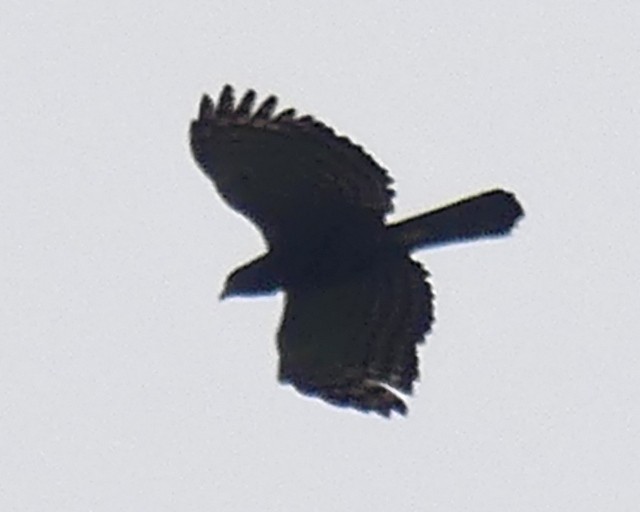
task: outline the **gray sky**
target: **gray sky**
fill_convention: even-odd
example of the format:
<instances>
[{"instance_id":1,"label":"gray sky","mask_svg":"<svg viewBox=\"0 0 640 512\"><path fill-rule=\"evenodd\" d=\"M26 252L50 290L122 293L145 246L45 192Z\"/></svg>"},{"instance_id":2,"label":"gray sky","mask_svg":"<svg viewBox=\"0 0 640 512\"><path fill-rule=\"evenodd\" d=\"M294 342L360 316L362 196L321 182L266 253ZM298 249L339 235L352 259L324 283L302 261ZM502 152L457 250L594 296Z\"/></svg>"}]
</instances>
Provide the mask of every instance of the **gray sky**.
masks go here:
<instances>
[{"instance_id":1,"label":"gray sky","mask_svg":"<svg viewBox=\"0 0 640 512\"><path fill-rule=\"evenodd\" d=\"M7 511L373 511L627 511L640 503L640 386L638 232L640 177L640 5L633 1L447 2L318 2L207 2L3 2L0 8L0 161L0 510ZM217 302L226 272L262 251L262 241L252 225L225 206L189 156L186 131L202 92L217 93L226 82L280 95L281 103L315 115L365 147L396 177L397 218L497 185L516 191L528 214L511 238L421 252L415 256L430 269L437 297L435 330L420 352L422 378L408 418L383 419L333 408L277 384L275 338L283 297Z\"/></svg>"}]
</instances>

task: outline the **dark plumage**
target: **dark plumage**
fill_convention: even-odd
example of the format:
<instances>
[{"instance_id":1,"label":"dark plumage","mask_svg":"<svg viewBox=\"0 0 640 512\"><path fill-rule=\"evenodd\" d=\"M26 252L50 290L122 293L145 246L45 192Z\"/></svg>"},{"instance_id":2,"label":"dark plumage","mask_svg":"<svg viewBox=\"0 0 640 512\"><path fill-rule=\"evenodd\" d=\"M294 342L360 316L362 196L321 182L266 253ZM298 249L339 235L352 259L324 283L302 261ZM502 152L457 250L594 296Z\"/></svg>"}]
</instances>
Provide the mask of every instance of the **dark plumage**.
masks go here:
<instances>
[{"instance_id":1,"label":"dark plumage","mask_svg":"<svg viewBox=\"0 0 640 512\"><path fill-rule=\"evenodd\" d=\"M279 379L306 394L318 396L328 402L388 416L394 410L404 415L408 410L398 391L409 394L418 375L416 348L433 322L432 291L426 280L428 273L408 255L421 247L508 233L523 211L513 194L500 190L492 190L396 224L384 225L385 215L391 211L393 194L388 173L360 148L310 116L300 116L291 108L275 114L277 99L272 95L255 108L256 92L249 90L237 104L231 86L224 86L216 105L206 94L201 101L199 115L191 124L191 146L195 159L229 205L249 218L261 228L269 248L266 254L235 270L227 279L222 296L253 295L285 290L286 304L277 342L280 355Z\"/></svg>"}]
</instances>

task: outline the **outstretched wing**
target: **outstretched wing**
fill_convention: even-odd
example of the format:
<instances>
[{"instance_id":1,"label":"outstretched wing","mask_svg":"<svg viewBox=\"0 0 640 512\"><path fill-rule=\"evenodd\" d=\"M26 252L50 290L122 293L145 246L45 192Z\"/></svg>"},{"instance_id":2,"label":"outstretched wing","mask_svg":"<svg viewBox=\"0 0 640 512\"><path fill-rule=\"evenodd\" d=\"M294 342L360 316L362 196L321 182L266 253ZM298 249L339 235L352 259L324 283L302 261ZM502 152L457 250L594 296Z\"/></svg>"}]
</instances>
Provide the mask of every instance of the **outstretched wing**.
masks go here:
<instances>
[{"instance_id":1,"label":"outstretched wing","mask_svg":"<svg viewBox=\"0 0 640 512\"><path fill-rule=\"evenodd\" d=\"M418 376L416 346L430 328L433 318L431 288L425 280L427 273L418 263L403 255L384 257L366 272L355 274L348 279L323 287L310 287L302 289L287 289L286 304L278 339L280 358L279 378L282 382L291 384L300 392L319 397L335 405L357 408L366 412L373 411L388 417L393 410L406 415L407 407L395 390L411 394L413 383Z\"/></svg>"},{"instance_id":2,"label":"outstretched wing","mask_svg":"<svg viewBox=\"0 0 640 512\"><path fill-rule=\"evenodd\" d=\"M232 88L227 85L222 91L216 105L206 94L202 99L198 118L192 122L190 131L192 152L199 165L215 184L219 192L232 207L247 216L260 227L271 244L289 240L312 229L321 236L323 229L330 229L331 219L339 218L340 224L349 223L352 216L361 222L363 214L381 220L391 209L393 193L389 186L391 182L386 171L359 147L350 142L346 137L339 137L328 127L309 116L298 116L293 109L287 109L274 116L277 98L271 95L255 110L254 105L256 94L250 89L236 105Z\"/></svg>"}]
</instances>

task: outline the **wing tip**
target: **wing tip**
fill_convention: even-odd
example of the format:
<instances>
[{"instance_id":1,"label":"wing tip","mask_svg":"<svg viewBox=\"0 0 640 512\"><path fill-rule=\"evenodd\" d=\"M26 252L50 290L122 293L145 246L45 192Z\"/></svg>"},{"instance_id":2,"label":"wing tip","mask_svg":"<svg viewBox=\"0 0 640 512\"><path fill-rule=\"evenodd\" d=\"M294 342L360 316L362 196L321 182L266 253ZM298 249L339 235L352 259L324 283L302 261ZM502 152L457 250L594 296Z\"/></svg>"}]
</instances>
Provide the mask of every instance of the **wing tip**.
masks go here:
<instances>
[{"instance_id":1,"label":"wing tip","mask_svg":"<svg viewBox=\"0 0 640 512\"><path fill-rule=\"evenodd\" d=\"M278 103L278 98L274 95L269 95L261 104L256 111L252 118L255 121L259 120L263 121L267 121L271 120Z\"/></svg>"},{"instance_id":2,"label":"wing tip","mask_svg":"<svg viewBox=\"0 0 640 512\"><path fill-rule=\"evenodd\" d=\"M215 112L218 116L222 116L229 113L233 111L235 99L234 90L232 86L227 83L223 88L219 96L218 100L218 104L216 108Z\"/></svg>"},{"instance_id":3,"label":"wing tip","mask_svg":"<svg viewBox=\"0 0 640 512\"><path fill-rule=\"evenodd\" d=\"M242 117L249 116L253 108L257 94L254 89L248 89L243 96L235 112L237 116Z\"/></svg>"},{"instance_id":4,"label":"wing tip","mask_svg":"<svg viewBox=\"0 0 640 512\"><path fill-rule=\"evenodd\" d=\"M297 390L303 394L320 399L334 406L353 409L365 413L374 413L386 418L390 418L394 412L402 416L408 416L408 407L404 400L395 392L379 382L369 379L364 379L358 382L322 384L307 382L303 382L289 378L280 378L281 382L293 385Z\"/></svg>"},{"instance_id":5,"label":"wing tip","mask_svg":"<svg viewBox=\"0 0 640 512\"><path fill-rule=\"evenodd\" d=\"M198 120L229 119L242 120L254 122L261 124L272 121L278 124L295 120L296 113L295 109L287 109L274 116L278 101L278 97L272 94L266 97L254 111L254 107L257 94L254 89L248 89L236 104L234 87L225 83L215 103L207 93L203 95L200 103Z\"/></svg>"},{"instance_id":6,"label":"wing tip","mask_svg":"<svg viewBox=\"0 0 640 512\"><path fill-rule=\"evenodd\" d=\"M351 407L366 413L375 413L386 418L390 418L393 412L403 416L408 415L408 409L407 405L402 398L391 390L376 381L365 380L359 385L353 386L349 389L345 390L345 396L338 399L337 405L341 405L347 407Z\"/></svg>"},{"instance_id":7,"label":"wing tip","mask_svg":"<svg viewBox=\"0 0 640 512\"><path fill-rule=\"evenodd\" d=\"M213 118L215 114L215 109L214 102L208 94L203 94L200 102L198 119L200 120L209 119Z\"/></svg>"}]
</instances>

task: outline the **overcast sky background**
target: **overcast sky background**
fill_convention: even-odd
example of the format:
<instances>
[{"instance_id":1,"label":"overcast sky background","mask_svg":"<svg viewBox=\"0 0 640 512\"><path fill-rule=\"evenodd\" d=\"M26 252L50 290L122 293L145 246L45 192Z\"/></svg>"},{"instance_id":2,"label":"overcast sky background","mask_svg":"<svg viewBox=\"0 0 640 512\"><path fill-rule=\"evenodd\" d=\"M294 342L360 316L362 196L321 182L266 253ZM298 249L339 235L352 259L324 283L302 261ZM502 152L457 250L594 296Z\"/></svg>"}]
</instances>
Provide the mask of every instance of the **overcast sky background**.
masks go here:
<instances>
[{"instance_id":1,"label":"overcast sky background","mask_svg":"<svg viewBox=\"0 0 640 512\"><path fill-rule=\"evenodd\" d=\"M640 4L634 1L336 2L150 2L4 2L0 6L0 416L0 511L392 511L628 511L640 504L639 193L640 189ZM225 205L191 159L186 132L202 92L216 93L226 83L280 96L281 103L315 115L364 146L397 179L396 219L498 185L517 192L527 215L510 238L420 252L415 256L429 268L437 297L435 328L420 352L422 379L407 417L388 420L334 408L276 384L275 334L282 308L282 296L218 303L217 296L228 271L263 250L258 231Z\"/></svg>"}]
</instances>

